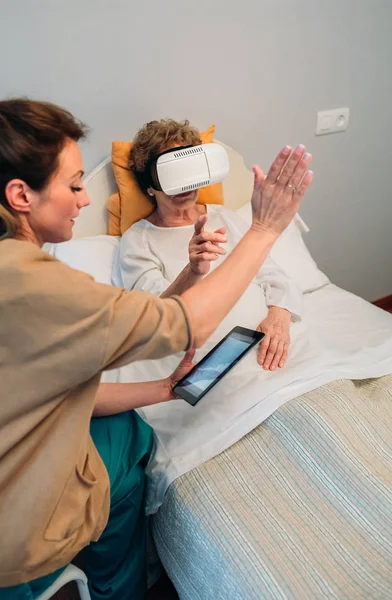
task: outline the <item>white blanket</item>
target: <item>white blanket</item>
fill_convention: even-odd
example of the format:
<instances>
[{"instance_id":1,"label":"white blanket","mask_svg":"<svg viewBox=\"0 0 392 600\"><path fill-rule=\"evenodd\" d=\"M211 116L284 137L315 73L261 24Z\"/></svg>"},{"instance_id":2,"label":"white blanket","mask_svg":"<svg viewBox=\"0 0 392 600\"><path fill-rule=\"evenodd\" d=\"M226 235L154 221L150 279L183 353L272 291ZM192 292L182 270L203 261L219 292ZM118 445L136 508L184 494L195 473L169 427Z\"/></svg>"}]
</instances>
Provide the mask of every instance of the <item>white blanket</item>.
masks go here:
<instances>
[{"instance_id":1,"label":"white blanket","mask_svg":"<svg viewBox=\"0 0 392 600\"><path fill-rule=\"evenodd\" d=\"M184 473L215 456L234 443L264 420L285 402L331 381L344 378L361 379L381 376L392 372L392 316L361 299L330 284L318 290L305 295L303 321L292 324L291 334L292 340L288 361L285 367L275 372L264 372L256 362L256 349L249 354L194 407L181 400L151 406L138 412L154 428L156 439L156 450L147 468L149 479L147 510L151 514L158 509L171 482ZM265 305L259 295L263 293L259 286L252 284L203 349L197 352L197 361L236 324L253 328L264 318ZM151 380L167 376L179 362L180 356L173 356L159 361L143 361L120 368L109 380L122 382Z\"/></svg>"}]
</instances>

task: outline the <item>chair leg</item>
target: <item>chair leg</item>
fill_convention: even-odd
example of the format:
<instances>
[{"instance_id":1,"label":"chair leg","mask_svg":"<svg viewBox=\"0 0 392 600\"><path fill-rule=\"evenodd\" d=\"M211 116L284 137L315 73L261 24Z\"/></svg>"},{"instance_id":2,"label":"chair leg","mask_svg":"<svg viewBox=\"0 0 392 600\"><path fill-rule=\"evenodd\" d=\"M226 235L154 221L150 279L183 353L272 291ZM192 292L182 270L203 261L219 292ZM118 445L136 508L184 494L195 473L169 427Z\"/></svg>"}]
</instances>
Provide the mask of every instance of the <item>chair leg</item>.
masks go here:
<instances>
[{"instance_id":1,"label":"chair leg","mask_svg":"<svg viewBox=\"0 0 392 600\"><path fill-rule=\"evenodd\" d=\"M78 590L80 596L80 600L91 600L91 597L89 591L88 585L86 581L77 578L76 582Z\"/></svg>"}]
</instances>

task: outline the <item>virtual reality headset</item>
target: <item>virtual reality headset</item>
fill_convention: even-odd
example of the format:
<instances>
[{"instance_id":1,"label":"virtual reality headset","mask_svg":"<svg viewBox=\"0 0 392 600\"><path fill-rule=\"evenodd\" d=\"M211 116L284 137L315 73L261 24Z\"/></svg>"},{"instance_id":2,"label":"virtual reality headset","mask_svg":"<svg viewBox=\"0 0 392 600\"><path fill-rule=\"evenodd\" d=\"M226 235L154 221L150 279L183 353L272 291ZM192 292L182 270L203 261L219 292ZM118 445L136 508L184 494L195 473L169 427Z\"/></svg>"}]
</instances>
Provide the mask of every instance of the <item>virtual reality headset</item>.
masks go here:
<instances>
[{"instance_id":1,"label":"virtual reality headset","mask_svg":"<svg viewBox=\"0 0 392 600\"><path fill-rule=\"evenodd\" d=\"M151 187L168 195L175 195L182 194L223 181L229 173L229 160L225 149L217 143L209 143L204 145L180 147L164 152L150 160L142 177L145 188Z\"/></svg>"}]
</instances>

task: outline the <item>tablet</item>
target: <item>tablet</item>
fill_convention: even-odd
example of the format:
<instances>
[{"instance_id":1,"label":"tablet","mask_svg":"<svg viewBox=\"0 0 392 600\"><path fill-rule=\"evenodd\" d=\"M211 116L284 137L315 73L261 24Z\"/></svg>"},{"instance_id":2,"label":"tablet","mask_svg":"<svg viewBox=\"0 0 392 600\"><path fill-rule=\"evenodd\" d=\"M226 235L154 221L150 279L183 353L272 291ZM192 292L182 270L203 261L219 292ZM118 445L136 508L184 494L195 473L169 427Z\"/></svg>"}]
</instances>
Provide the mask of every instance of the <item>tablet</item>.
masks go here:
<instances>
[{"instance_id":1,"label":"tablet","mask_svg":"<svg viewBox=\"0 0 392 600\"><path fill-rule=\"evenodd\" d=\"M197 404L204 395L215 386L218 381L224 377L250 350L254 346L263 339L264 333L237 326L215 346L191 371L174 386L173 391L175 395L183 399L193 406Z\"/></svg>"}]
</instances>

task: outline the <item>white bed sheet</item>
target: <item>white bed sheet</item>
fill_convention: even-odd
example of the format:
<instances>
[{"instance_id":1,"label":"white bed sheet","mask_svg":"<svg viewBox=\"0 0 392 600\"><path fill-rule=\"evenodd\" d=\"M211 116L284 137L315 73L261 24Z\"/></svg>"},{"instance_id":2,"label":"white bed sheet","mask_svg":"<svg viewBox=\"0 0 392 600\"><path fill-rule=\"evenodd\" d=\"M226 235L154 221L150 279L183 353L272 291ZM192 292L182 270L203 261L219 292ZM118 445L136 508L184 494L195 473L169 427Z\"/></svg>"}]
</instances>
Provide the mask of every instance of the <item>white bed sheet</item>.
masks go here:
<instances>
[{"instance_id":1,"label":"white bed sheet","mask_svg":"<svg viewBox=\"0 0 392 600\"><path fill-rule=\"evenodd\" d=\"M304 296L304 314L302 322L293 323L291 332L292 340L289 359L285 368L276 372L264 372L256 362L256 349L248 355L193 408L181 400L150 406L138 412L154 429L156 438L156 449L147 468L149 479L147 498L147 512L151 514L157 511L171 482L186 472L215 456L244 436L286 402L326 383L339 379L362 379L382 376L392 372L392 316L354 295L330 284ZM251 285L248 290L198 355L198 360L236 324L254 328L264 315L259 314L258 286ZM139 362L128 365L107 376L106 381L140 381L167 376L178 363L179 355L161 360Z\"/></svg>"}]
</instances>

